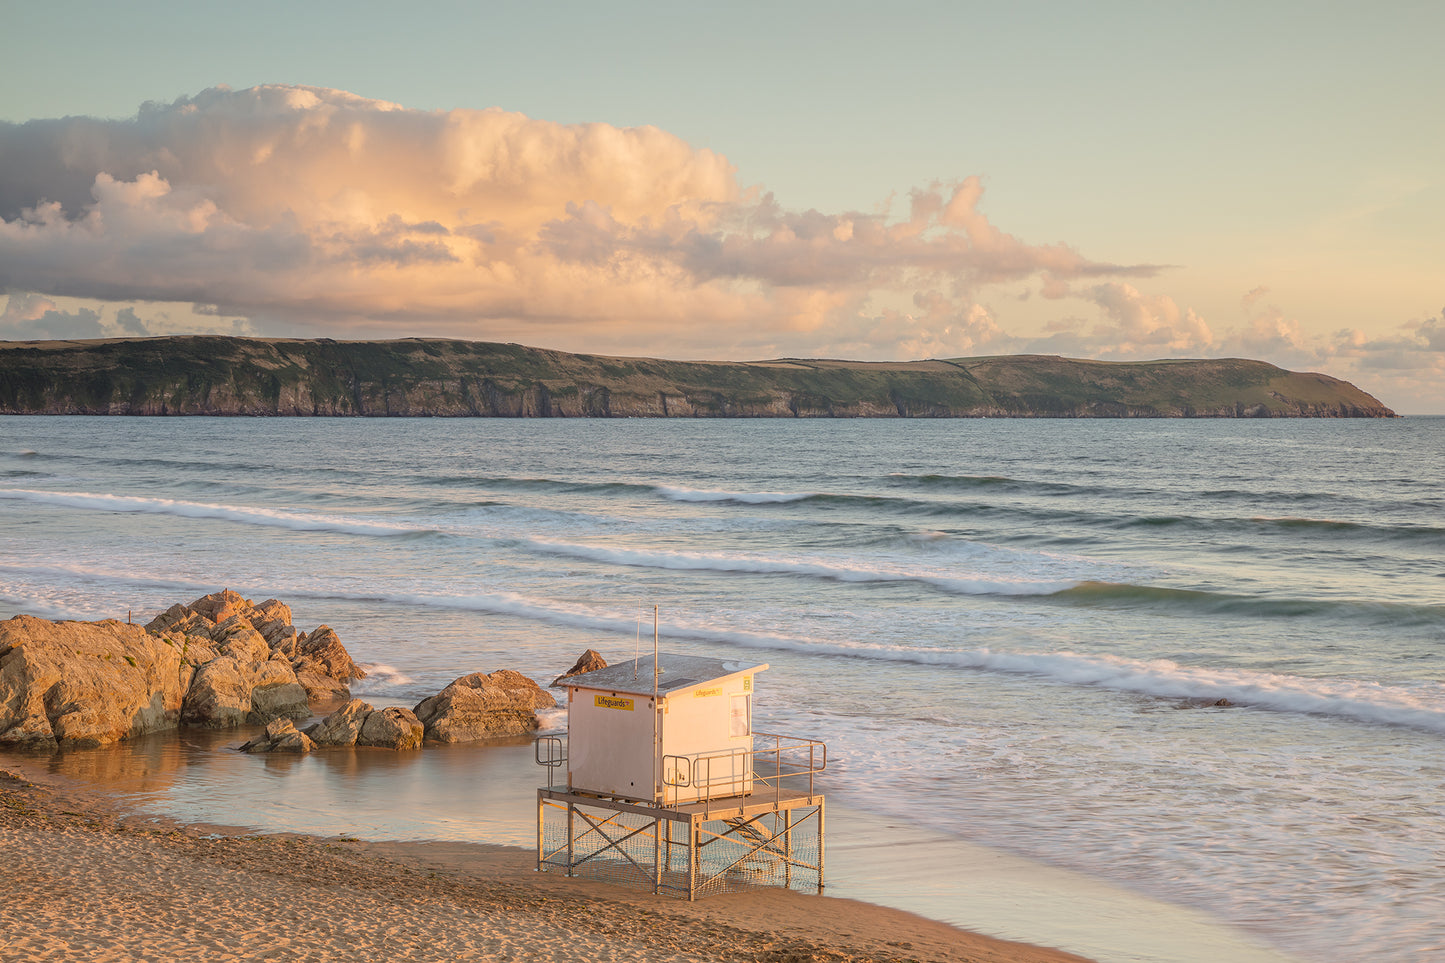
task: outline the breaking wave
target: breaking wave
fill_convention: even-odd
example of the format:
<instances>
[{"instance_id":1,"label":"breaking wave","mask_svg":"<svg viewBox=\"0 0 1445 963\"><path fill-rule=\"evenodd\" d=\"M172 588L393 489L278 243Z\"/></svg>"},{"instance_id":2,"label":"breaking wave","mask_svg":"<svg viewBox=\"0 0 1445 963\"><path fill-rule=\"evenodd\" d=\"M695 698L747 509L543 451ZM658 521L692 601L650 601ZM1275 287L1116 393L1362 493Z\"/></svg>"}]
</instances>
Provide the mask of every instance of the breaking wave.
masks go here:
<instances>
[{"instance_id":1,"label":"breaking wave","mask_svg":"<svg viewBox=\"0 0 1445 963\"><path fill-rule=\"evenodd\" d=\"M411 535L433 531L427 528L368 522L339 516L158 498L133 497L81 492L58 492L34 490L0 489L0 499L102 512L151 514L200 519L212 519L298 531L318 531L375 536Z\"/></svg>"},{"instance_id":2,"label":"breaking wave","mask_svg":"<svg viewBox=\"0 0 1445 963\"><path fill-rule=\"evenodd\" d=\"M925 584L948 593L963 595L1053 595L1074 584L1074 580L1045 580L999 577L959 577L919 571L914 567L875 565L865 567L815 560L767 558L758 556L694 553L659 550L635 550L532 539L527 543L539 552L612 564L670 570L749 574L775 574L817 578L842 582L905 582Z\"/></svg>"}]
</instances>

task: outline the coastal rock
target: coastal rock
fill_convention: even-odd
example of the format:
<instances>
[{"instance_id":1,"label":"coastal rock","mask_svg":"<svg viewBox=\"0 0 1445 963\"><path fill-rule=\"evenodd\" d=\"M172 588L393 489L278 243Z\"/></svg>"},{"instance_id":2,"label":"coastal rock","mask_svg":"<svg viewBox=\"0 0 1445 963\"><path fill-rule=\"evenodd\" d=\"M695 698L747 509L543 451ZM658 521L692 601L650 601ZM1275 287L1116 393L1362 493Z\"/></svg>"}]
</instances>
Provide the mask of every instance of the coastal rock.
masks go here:
<instances>
[{"instance_id":1,"label":"coastal rock","mask_svg":"<svg viewBox=\"0 0 1445 963\"><path fill-rule=\"evenodd\" d=\"M351 699L350 688L344 683L325 675L303 669L295 672L296 680L305 690L314 712L326 712L343 705Z\"/></svg>"},{"instance_id":2,"label":"coastal rock","mask_svg":"<svg viewBox=\"0 0 1445 963\"><path fill-rule=\"evenodd\" d=\"M310 752L316 748L316 743L305 733L297 730L290 719L278 719L268 723L264 735L245 743L240 747L241 751L252 753L271 752Z\"/></svg>"},{"instance_id":3,"label":"coastal rock","mask_svg":"<svg viewBox=\"0 0 1445 963\"><path fill-rule=\"evenodd\" d=\"M248 668L252 686L251 699L251 710L247 717L247 723L260 723L279 718L299 719L308 717L312 714L306 689L298 683L294 671L283 662L273 660L256 663Z\"/></svg>"},{"instance_id":4,"label":"coastal rock","mask_svg":"<svg viewBox=\"0 0 1445 963\"><path fill-rule=\"evenodd\" d=\"M318 747L341 747L354 745L357 741L367 717L374 711L372 706L360 700L352 700L320 721L305 730Z\"/></svg>"},{"instance_id":5,"label":"coastal rock","mask_svg":"<svg viewBox=\"0 0 1445 963\"><path fill-rule=\"evenodd\" d=\"M582 654L570 669L555 679L552 683L552 687L558 687L566 678L608 667L608 664L602 656L590 647Z\"/></svg>"},{"instance_id":6,"label":"coastal rock","mask_svg":"<svg viewBox=\"0 0 1445 963\"><path fill-rule=\"evenodd\" d=\"M278 718L304 718L312 714L306 693L287 664L272 660L250 664L242 663L230 656L221 656L201 666L197 671L182 708L181 721L187 724L210 728L227 728L247 724L267 723Z\"/></svg>"},{"instance_id":7,"label":"coastal rock","mask_svg":"<svg viewBox=\"0 0 1445 963\"><path fill-rule=\"evenodd\" d=\"M218 645L221 654L235 658L240 662L254 662L266 660L271 657L271 648L265 639L248 620L239 615L233 615L222 622L218 623L212 632L211 637Z\"/></svg>"},{"instance_id":8,"label":"coastal rock","mask_svg":"<svg viewBox=\"0 0 1445 963\"><path fill-rule=\"evenodd\" d=\"M415 707L415 715L424 725L426 739L445 743L468 742L502 736L523 734L537 729L536 709L555 707L556 701L530 679L512 670L499 670L489 674L478 672L456 679L436 695L424 700Z\"/></svg>"},{"instance_id":9,"label":"coastal rock","mask_svg":"<svg viewBox=\"0 0 1445 963\"><path fill-rule=\"evenodd\" d=\"M326 676L344 683L364 678L366 673L356 665L334 631L329 626L321 625L311 633L296 636L296 654L293 658L293 665L300 671L307 671Z\"/></svg>"},{"instance_id":10,"label":"coastal rock","mask_svg":"<svg viewBox=\"0 0 1445 963\"><path fill-rule=\"evenodd\" d=\"M313 702L327 706L346 702L351 697L346 682L363 675L332 630L322 625L309 636L295 632L289 607L273 598L258 606L233 591L224 590L183 605L172 605L144 627L111 620L97 622L53 621L21 615L0 624L0 745L46 749L97 746L184 724L217 728L311 716Z\"/></svg>"},{"instance_id":11,"label":"coastal rock","mask_svg":"<svg viewBox=\"0 0 1445 963\"><path fill-rule=\"evenodd\" d=\"M52 621L21 615L0 623L0 746L40 748L99 746L175 725L195 670L182 636L153 634L140 626L109 620L98 622ZM214 654L208 649L197 647L207 658Z\"/></svg>"},{"instance_id":12,"label":"coastal rock","mask_svg":"<svg viewBox=\"0 0 1445 963\"><path fill-rule=\"evenodd\" d=\"M257 605L232 590L226 589L197 599L189 605L173 605L146 626L149 630L179 632L214 643L223 655L230 656L243 663L277 659L287 662L297 674L306 673L310 678L305 687L328 705L350 698L347 682L365 677L365 672L356 665L333 630L323 624L310 634L298 633L293 624L290 607L276 599L269 599Z\"/></svg>"},{"instance_id":13,"label":"coastal rock","mask_svg":"<svg viewBox=\"0 0 1445 963\"><path fill-rule=\"evenodd\" d=\"M421 747L424 735L424 727L412 710L400 707L388 707L370 712L366 717L356 742L357 745L400 750L416 749Z\"/></svg>"}]
</instances>

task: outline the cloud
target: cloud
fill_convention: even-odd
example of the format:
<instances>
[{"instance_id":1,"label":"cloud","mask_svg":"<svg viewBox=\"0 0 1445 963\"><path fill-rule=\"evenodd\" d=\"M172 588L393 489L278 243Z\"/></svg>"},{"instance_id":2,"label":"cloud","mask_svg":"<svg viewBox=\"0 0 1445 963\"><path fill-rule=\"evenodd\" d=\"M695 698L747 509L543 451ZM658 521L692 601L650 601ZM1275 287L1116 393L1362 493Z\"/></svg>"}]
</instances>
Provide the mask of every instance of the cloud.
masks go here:
<instances>
[{"instance_id":1,"label":"cloud","mask_svg":"<svg viewBox=\"0 0 1445 963\"><path fill-rule=\"evenodd\" d=\"M236 91L218 87L168 104L147 103L129 120L66 118L0 126L0 289L113 302L189 302L263 326L353 336L432 334L545 341L559 338L726 350L840 325L878 350L893 353L925 345L978 343L977 294L990 285L1040 278L1046 297L1064 297L1071 282L1152 275L1158 267L1094 261L1065 244L1032 245L996 227L980 209L984 186L976 176L914 190L905 213L790 211L765 191L742 188L728 159L652 127L559 124L493 108L426 112L327 89L274 85ZM915 309L939 297L953 305L947 318ZM889 329L898 332L891 348L881 342Z\"/></svg>"}]
</instances>

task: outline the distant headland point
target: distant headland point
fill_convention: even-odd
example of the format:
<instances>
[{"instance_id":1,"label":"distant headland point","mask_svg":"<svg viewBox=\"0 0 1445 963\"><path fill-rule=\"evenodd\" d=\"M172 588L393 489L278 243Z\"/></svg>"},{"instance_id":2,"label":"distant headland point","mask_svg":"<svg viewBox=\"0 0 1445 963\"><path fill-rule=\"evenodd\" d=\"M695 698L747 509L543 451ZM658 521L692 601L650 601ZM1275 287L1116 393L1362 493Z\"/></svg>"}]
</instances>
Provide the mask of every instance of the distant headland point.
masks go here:
<instances>
[{"instance_id":1,"label":"distant headland point","mask_svg":"<svg viewBox=\"0 0 1445 963\"><path fill-rule=\"evenodd\" d=\"M0 342L0 414L113 415L488 417L945 418L1125 418L1396 417L1381 401L1347 382L1319 373L1291 372L1264 362L1239 358L1111 362L1030 355L883 362L795 359L748 362L678 361L576 354L511 344L421 338L396 340L265 339L200 335L106 340Z\"/></svg>"}]
</instances>

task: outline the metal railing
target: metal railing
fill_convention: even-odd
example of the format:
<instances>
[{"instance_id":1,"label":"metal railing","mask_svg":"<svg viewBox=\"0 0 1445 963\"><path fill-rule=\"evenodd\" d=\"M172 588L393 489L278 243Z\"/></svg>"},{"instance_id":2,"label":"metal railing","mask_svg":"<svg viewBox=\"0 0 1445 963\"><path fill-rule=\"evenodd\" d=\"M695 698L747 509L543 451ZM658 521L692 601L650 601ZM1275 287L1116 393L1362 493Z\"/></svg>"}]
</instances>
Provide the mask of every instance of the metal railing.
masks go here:
<instances>
[{"instance_id":1,"label":"metal railing","mask_svg":"<svg viewBox=\"0 0 1445 963\"><path fill-rule=\"evenodd\" d=\"M665 756L663 762L664 805L688 795L687 802L709 803L717 799L748 795L758 797L770 789L776 802L785 790L801 791L805 788L808 795L814 795L814 776L826 770L827 760L826 744L818 740L767 733L754 733L754 748L721 750L703 753ZM674 790L691 789L693 793L674 792L669 800L666 787Z\"/></svg>"},{"instance_id":2,"label":"metal railing","mask_svg":"<svg viewBox=\"0 0 1445 963\"><path fill-rule=\"evenodd\" d=\"M556 780L557 772L567 763L567 749L564 735L542 735L534 739L534 757L537 764L547 769L548 789L560 788Z\"/></svg>"},{"instance_id":3,"label":"metal railing","mask_svg":"<svg viewBox=\"0 0 1445 963\"><path fill-rule=\"evenodd\" d=\"M762 796L771 791L776 802L785 790L814 794L814 776L825 771L827 764L827 746L820 740L758 732L754 734L752 749L738 748L691 754L668 754L661 758L661 780L664 805L703 802L738 796ZM548 769L548 789L570 788L559 783L557 778L568 760L566 735L541 735L534 740L535 763Z\"/></svg>"}]
</instances>

